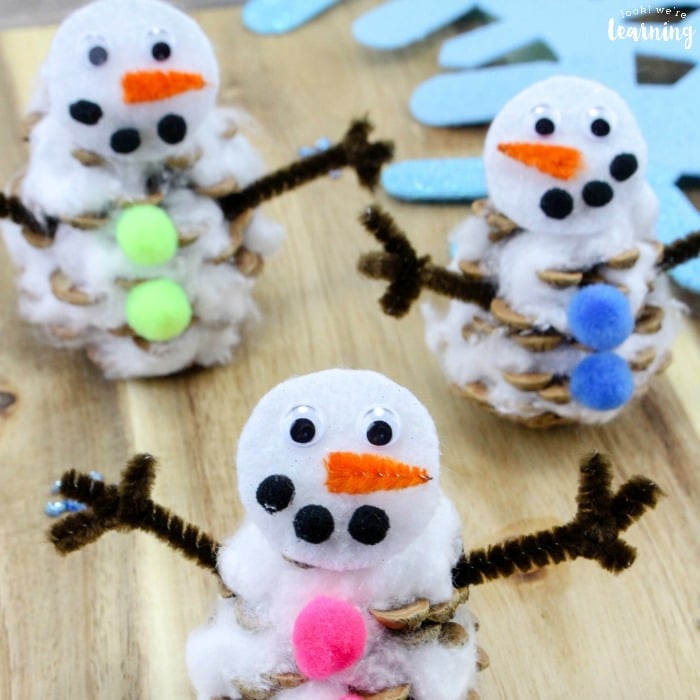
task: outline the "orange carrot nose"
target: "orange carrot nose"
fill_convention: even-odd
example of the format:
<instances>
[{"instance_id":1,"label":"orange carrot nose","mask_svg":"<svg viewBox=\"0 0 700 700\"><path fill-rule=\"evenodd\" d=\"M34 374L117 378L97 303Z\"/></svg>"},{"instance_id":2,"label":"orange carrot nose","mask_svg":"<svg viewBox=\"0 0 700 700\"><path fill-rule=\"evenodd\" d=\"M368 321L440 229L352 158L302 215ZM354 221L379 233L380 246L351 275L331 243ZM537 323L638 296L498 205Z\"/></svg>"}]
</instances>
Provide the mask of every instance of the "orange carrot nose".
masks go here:
<instances>
[{"instance_id":1,"label":"orange carrot nose","mask_svg":"<svg viewBox=\"0 0 700 700\"><path fill-rule=\"evenodd\" d=\"M360 454L348 452L333 452L328 455L325 462L327 473L326 485L329 493L364 494L385 490L396 490L420 485L432 480L425 469L408 465L393 459L374 454Z\"/></svg>"},{"instance_id":2,"label":"orange carrot nose","mask_svg":"<svg viewBox=\"0 0 700 700\"><path fill-rule=\"evenodd\" d=\"M122 78L123 99L126 104L131 104L163 100L191 90L201 90L206 84L201 74L176 71L143 71L127 72Z\"/></svg>"},{"instance_id":3,"label":"orange carrot nose","mask_svg":"<svg viewBox=\"0 0 700 700\"><path fill-rule=\"evenodd\" d=\"M498 143L498 150L508 156L553 177L564 180L568 180L575 176L583 165L583 159L580 151L569 147L552 144L514 142L512 143Z\"/></svg>"}]
</instances>

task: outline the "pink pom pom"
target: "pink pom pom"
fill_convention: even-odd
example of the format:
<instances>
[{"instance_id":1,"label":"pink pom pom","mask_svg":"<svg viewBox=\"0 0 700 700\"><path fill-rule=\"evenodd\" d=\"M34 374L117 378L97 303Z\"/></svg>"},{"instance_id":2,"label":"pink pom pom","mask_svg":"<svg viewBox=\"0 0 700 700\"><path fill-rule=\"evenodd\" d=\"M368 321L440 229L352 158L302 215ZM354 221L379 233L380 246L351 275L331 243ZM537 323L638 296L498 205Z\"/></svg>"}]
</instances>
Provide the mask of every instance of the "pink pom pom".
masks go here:
<instances>
[{"instance_id":1,"label":"pink pom pom","mask_svg":"<svg viewBox=\"0 0 700 700\"><path fill-rule=\"evenodd\" d=\"M296 662L301 672L310 679L315 680L326 678L353 665L362 657L367 633L362 615L357 608L343 601L323 596L319 596L311 601L299 614L295 621L292 637ZM349 695L345 700L353 700L355 696Z\"/></svg>"},{"instance_id":2,"label":"pink pom pom","mask_svg":"<svg viewBox=\"0 0 700 700\"><path fill-rule=\"evenodd\" d=\"M359 696L355 695L346 695L339 699L342 700L362 700L364 699Z\"/></svg>"}]
</instances>

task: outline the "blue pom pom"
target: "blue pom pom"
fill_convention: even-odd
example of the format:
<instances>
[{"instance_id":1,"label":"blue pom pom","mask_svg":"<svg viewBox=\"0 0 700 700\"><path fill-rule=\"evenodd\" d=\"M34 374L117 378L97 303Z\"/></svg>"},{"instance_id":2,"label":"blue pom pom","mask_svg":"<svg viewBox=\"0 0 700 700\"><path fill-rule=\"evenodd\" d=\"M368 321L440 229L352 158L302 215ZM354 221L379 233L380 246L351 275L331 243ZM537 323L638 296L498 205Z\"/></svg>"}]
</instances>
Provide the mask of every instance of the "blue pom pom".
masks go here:
<instances>
[{"instance_id":1,"label":"blue pom pom","mask_svg":"<svg viewBox=\"0 0 700 700\"><path fill-rule=\"evenodd\" d=\"M634 381L631 369L626 361L614 353L599 353L586 358L576 366L571 376L570 389L572 397L587 408L602 411L615 409L624 405L631 399L634 392Z\"/></svg>"},{"instance_id":2,"label":"blue pom pom","mask_svg":"<svg viewBox=\"0 0 700 700\"><path fill-rule=\"evenodd\" d=\"M568 323L573 335L578 341L595 350L602 351L610 350L621 344L630 334L634 327L634 320L627 297L616 288L605 284L596 284L584 288L573 297L567 311Z\"/></svg>"}]
</instances>

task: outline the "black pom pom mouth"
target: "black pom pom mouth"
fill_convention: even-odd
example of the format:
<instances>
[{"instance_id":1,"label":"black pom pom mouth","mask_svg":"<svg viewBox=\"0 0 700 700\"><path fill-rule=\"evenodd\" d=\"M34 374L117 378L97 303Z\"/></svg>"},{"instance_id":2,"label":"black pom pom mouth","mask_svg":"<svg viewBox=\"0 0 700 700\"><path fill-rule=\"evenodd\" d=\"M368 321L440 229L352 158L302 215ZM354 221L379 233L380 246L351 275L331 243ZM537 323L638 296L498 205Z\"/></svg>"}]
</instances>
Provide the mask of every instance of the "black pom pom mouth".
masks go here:
<instances>
[{"instance_id":1,"label":"black pom pom mouth","mask_svg":"<svg viewBox=\"0 0 700 700\"><path fill-rule=\"evenodd\" d=\"M141 138L139 133L136 129L130 128L125 128L114 132L111 138L110 143L112 150L119 154L129 154L134 152L141 146Z\"/></svg>"},{"instance_id":2,"label":"black pom pom mouth","mask_svg":"<svg viewBox=\"0 0 700 700\"><path fill-rule=\"evenodd\" d=\"M584 186L582 194L584 202L589 206L594 207L602 207L606 205L613 199L614 193L612 188L608 183L601 181L591 181Z\"/></svg>"},{"instance_id":3,"label":"black pom pom mouth","mask_svg":"<svg viewBox=\"0 0 700 700\"><path fill-rule=\"evenodd\" d=\"M256 499L259 505L268 513L273 514L281 511L287 508L291 503L294 497L295 491L294 484L290 478L284 475L271 475L264 479L259 485L256 491Z\"/></svg>"},{"instance_id":4,"label":"black pom pom mouth","mask_svg":"<svg viewBox=\"0 0 700 700\"><path fill-rule=\"evenodd\" d=\"M72 119L82 124L90 126L97 124L103 116L103 111L98 104L87 100L79 100L69 105L69 113Z\"/></svg>"},{"instance_id":5,"label":"black pom pom mouth","mask_svg":"<svg viewBox=\"0 0 700 700\"><path fill-rule=\"evenodd\" d=\"M630 178L638 169L638 161L635 155L630 153L622 153L614 157L610 164L609 171L611 176L617 181L621 182Z\"/></svg>"},{"instance_id":6,"label":"black pom pom mouth","mask_svg":"<svg viewBox=\"0 0 700 700\"><path fill-rule=\"evenodd\" d=\"M384 510L374 506L364 505L356 509L352 516L348 527L348 531L355 540L363 544L371 546L378 544L384 540L390 528L390 521L388 516Z\"/></svg>"},{"instance_id":7,"label":"black pom pom mouth","mask_svg":"<svg viewBox=\"0 0 700 700\"><path fill-rule=\"evenodd\" d=\"M294 528L296 536L303 541L313 544L321 544L330 538L334 530L334 520L329 510L323 506L317 505L307 505L300 509L297 513L294 519Z\"/></svg>"},{"instance_id":8,"label":"black pom pom mouth","mask_svg":"<svg viewBox=\"0 0 700 700\"><path fill-rule=\"evenodd\" d=\"M559 188L552 188L543 195L540 201L540 207L546 216L553 219L560 220L564 219L572 213L574 206L573 197L566 191Z\"/></svg>"},{"instance_id":9,"label":"black pom pom mouth","mask_svg":"<svg viewBox=\"0 0 700 700\"><path fill-rule=\"evenodd\" d=\"M157 129L159 137L167 144L174 145L182 142L185 138L187 134L187 124L184 118L178 115L170 114L162 118L158 123Z\"/></svg>"}]
</instances>

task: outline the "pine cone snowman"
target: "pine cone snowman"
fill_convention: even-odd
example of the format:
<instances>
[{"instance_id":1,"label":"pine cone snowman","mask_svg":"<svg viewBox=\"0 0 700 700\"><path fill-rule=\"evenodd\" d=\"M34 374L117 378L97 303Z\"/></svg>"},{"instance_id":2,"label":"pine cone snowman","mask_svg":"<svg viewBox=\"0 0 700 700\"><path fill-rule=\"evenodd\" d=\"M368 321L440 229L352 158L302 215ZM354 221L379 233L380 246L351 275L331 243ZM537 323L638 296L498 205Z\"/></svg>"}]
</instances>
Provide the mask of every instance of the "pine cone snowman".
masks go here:
<instances>
[{"instance_id":1,"label":"pine cone snowman","mask_svg":"<svg viewBox=\"0 0 700 700\"><path fill-rule=\"evenodd\" d=\"M500 415L537 428L572 422L599 423L612 419L632 398L645 392L651 378L666 367L680 316L663 271L697 254L700 238L696 233L666 249L655 238L657 199L644 177L648 150L633 115L620 96L599 83L579 78L558 76L536 83L513 98L494 119L485 140L484 159L489 198L473 203L472 214L450 234L452 260L446 269L433 266L427 258L418 258L400 232L393 230L391 245L377 232L394 226L387 215L370 209L364 224L385 243L386 253L365 255L359 266L368 275L393 281L382 304L387 314L402 315L424 287L451 298L423 304L427 343L440 362L449 382L460 392Z\"/></svg>"},{"instance_id":2,"label":"pine cone snowman","mask_svg":"<svg viewBox=\"0 0 700 700\"><path fill-rule=\"evenodd\" d=\"M477 623L465 604L471 587L502 577L581 557L594 559L612 573L628 569L636 554L618 535L656 503L661 491L644 477L634 477L612 492L612 465L598 454L582 461L577 513L569 523L465 553L459 513L439 484L440 452L437 430L427 410L411 392L378 373L364 370L332 369L289 379L270 390L258 403L241 432L236 459L239 493L245 515L238 532L222 543L150 499L156 465L151 455L138 455L130 461L119 484L107 484L71 470L60 480L60 494L84 504L86 508L62 518L51 528L50 539L60 553L68 553L94 541L109 530L138 530L152 533L217 575L224 589L207 624L189 634L186 653L189 676L201 700L476 700L477 672L488 665L488 658L476 643Z\"/></svg>"},{"instance_id":3,"label":"pine cone snowman","mask_svg":"<svg viewBox=\"0 0 700 700\"><path fill-rule=\"evenodd\" d=\"M83 347L108 377L165 375L193 364L207 365L227 361L240 340L243 326L258 315L251 291L263 261L281 242L281 227L252 212L228 222L216 200L244 186L264 172L261 159L238 129L242 118L234 111L215 107L220 75L211 44L193 19L159 0L96 0L70 15L58 29L40 76L40 86L33 103L29 135L30 157L26 172L14 184L14 193L26 212L23 222L4 224L4 238L19 272L20 308L23 317L40 326L51 341L60 346Z\"/></svg>"}]
</instances>

